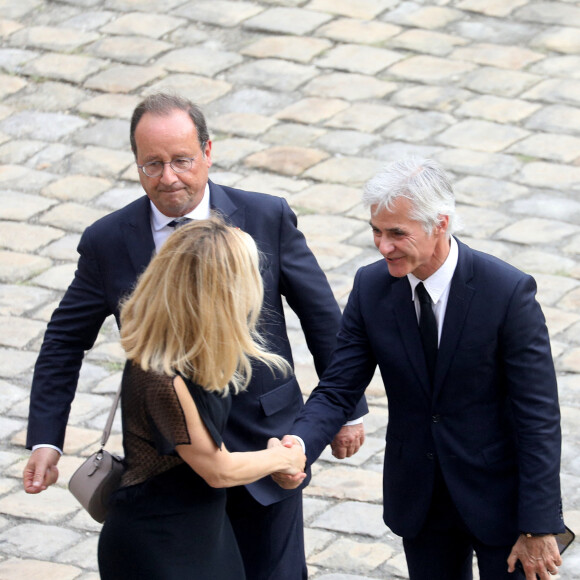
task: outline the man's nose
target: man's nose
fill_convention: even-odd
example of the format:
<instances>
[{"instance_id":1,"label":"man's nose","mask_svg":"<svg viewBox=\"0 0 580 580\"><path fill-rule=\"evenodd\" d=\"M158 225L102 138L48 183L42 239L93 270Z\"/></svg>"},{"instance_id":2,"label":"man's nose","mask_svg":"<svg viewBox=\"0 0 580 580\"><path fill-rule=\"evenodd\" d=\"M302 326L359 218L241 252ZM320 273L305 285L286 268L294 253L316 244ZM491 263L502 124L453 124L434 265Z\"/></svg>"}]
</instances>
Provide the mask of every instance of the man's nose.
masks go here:
<instances>
[{"instance_id":1,"label":"man's nose","mask_svg":"<svg viewBox=\"0 0 580 580\"><path fill-rule=\"evenodd\" d=\"M163 164L163 170L160 179L162 182L169 183L174 183L178 178L175 172L171 167L169 163Z\"/></svg>"},{"instance_id":2,"label":"man's nose","mask_svg":"<svg viewBox=\"0 0 580 580\"><path fill-rule=\"evenodd\" d=\"M394 245L391 240L390 240L384 236L382 236L379 241L377 247L379 251L383 256L387 256L388 255L393 251L394 247Z\"/></svg>"}]
</instances>

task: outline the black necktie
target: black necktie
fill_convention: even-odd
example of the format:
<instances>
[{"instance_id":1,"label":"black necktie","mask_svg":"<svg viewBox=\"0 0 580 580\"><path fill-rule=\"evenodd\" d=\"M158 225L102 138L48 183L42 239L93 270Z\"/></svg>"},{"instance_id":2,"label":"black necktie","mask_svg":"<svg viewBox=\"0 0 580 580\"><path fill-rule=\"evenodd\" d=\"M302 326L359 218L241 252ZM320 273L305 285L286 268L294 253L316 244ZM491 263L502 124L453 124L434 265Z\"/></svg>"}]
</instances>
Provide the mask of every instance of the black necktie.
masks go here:
<instances>
[{"instance_id":1,"label":"black necktie","mask_svg":"<svg viewBox=\"0 0 580 580\"><path fill-rule=\"evenodd\" d=\"M170 221L166 226L171 227L176 229L188 223L193 220L190 218L184 217L180 217Z\"/></svg>"},{"instance_id":2,"label":"black necktie","mask_svg":"<svg viewBox=\"0 0 580 580\"><path fill-rule=\"evenodd\" d=\"M432 301L422 282L417 285L416 290L420 304L420 311L419 328L424 351L430 378L432 382L437 357L438 345L438 332L436 319L432 307Z\"/></svg>"}]
</instances>

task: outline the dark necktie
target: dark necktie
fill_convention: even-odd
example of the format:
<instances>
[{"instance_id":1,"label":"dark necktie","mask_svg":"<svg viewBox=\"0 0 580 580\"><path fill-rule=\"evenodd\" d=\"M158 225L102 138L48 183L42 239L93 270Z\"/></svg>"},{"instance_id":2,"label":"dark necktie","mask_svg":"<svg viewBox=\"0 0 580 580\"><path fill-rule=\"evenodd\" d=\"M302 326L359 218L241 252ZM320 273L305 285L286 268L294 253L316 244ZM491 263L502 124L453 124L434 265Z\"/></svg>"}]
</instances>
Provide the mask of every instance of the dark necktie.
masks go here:
<instances>
[{"instance_id":1,"label":"dark necktie","mask_svg":"<svg viewBox=\"0 0 580 580\"><path fill-rule=\"evenodd\" d=\"M434 371L437 357L438 345L438 332L436 319L432 307L432 301L422 282L417 285L416 290L420 304L420 311L419 328L429 374L431 381L433 380Z\"/></svg>"},{"instance_id":2,"label":"dark necktie","mask_svg":"<svg viewBox=\"0 0 580 580\"><path fill-rule=\"evenodd\" d=\"M180 217L173 220L166 225L170 227L177 229L182 226L188 223L193 220L190 218L184 217Z\"/></svg>"}]
</instances>

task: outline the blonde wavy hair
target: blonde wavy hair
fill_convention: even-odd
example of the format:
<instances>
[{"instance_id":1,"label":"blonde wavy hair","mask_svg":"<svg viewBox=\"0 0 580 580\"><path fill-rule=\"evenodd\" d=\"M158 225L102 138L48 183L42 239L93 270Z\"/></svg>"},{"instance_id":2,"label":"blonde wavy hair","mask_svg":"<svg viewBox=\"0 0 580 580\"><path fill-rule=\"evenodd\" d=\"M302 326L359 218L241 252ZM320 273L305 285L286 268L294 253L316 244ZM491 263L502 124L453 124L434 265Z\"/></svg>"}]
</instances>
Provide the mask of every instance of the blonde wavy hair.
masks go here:
<instances>
[{"instance_id":1,"label":"blonde wavy hair","mask_svg":"<svg viewBox=\"0 0 580 580\"><path fill-rule=\"evenodd\" d=\"M264 341L256 329L263 299L263 285L259 270L259 254L253 239L243 231L227 225L216 215L207 220L194 221L178 229L171 235L140 278L133 292L121 305L121 343L129 359L140 365L143 370L149 370L173 376L178 372L208 390L226 395L231 387L236 392L245 388L251 379L253 358L284 372L291 368L285 359L266 350Z\"/></svg>"}]
</instances>

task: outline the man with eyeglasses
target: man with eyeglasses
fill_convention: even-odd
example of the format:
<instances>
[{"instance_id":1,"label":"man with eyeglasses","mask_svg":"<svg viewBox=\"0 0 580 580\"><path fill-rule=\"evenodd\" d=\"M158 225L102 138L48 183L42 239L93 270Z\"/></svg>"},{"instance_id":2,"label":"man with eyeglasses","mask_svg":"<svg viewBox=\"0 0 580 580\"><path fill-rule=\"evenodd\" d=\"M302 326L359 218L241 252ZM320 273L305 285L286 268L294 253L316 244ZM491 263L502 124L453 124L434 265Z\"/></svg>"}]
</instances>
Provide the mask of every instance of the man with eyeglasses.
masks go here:
<instances>
[{"instance_id":1,"label":"man with eyeglasses","mask_svg":"<svg viewBox=\"0 0 580 580\"><path fill-rule=\"evenodd\" d=\"M319 376L326 367L333 349L341 313L324 274L296 226L296 217L283 198L217 185L208 179L212 147L203 113L192 102L173 95L159 94L148 97L134 110L129 134L142 186L147 195L98 221L85 230L78 247L80 256L75 276L49 323L35 369L31 393L27 445L33 451L23 474L25 492L36 494L56 482L70 406L75 393L84 352L91 348L106 317L113 314L119 323L119 300L130 291L153 255L182 220L207 218L212 210L220 212L229 223L251 234L261 251L264 291L263 335L269 339L269 349L293 362L284 316L282 295L299 318ZM247 486L228 490L228 510L244 560L248 579L297 580L307 577L304 549L301 490L283 491L269 477ZM272 370L256 365L248 391L233 398L232 412L224 438L230 452L264 449L268 438L286 433L304 402L295 376L273 375ZM356 452L364 440L364 428L358 419L368 410L363 398L351 421L344 426L333 442L333 453L341 459Z\"/></svg>"}]
</instances>

